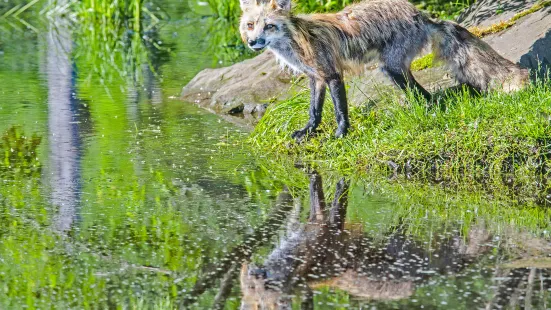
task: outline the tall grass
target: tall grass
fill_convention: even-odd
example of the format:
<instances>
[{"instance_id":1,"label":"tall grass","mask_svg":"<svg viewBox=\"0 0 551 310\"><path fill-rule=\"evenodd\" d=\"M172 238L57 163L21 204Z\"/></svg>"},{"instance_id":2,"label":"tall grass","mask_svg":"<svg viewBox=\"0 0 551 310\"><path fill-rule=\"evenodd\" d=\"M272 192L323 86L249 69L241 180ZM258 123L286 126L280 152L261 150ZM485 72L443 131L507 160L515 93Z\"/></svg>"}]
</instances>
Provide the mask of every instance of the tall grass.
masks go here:
<instances>
[{"instance_id":1,"label":"tall grass","mask_svg":"<svg viewBox=\"0 0 551 310\"><path fill-rule=\"evenodd\" d=\"M229 63L244 59L252 56L253 54L250 49L246 48L241 39L239 33L239 18L241 13L239 0L207 0L208 5L214 13L215 17L209 21L209 48L221 62Z\"/></svg>"},{"instance_id":2,"label":"tall grass","mask_svg":"<svg viewBox=\"0 0 551 310\"><path fill-rule=\"evenodd\" d=\"M352 3L358 1L352 0L302 0L298 1L295 1L295 9L300 12L306 12L304 13L315 12L330 12L339 10Z\"/></svg>"},{"instance_id":3,"label":"tall grass","mask_svg":"<svg viewBox=\"0 0 551 310\"><path fill-rule=\"evenodd\" d=\"M163 16L151 12L143 0L122 1L87 0L73 3L72 9L75 14L76 23L72 29L77 46L75 58L82 64L90 67L88 79L93 75L99 75L101 83L117 78L126 79L130 78L136 81L141 79L142 72L140 65L147 65L155 73L153 56L169 50L158 43L157 25L162 22Z\"/></svg>"}]
</instances>

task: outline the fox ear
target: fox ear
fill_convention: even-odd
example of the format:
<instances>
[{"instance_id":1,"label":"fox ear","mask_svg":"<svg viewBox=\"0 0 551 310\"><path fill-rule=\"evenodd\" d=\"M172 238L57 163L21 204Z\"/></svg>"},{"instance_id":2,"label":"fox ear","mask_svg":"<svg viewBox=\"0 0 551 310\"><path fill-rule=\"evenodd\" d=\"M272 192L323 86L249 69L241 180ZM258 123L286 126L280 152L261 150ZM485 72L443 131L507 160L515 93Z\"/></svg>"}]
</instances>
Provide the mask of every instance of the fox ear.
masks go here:
<instances>
[{"instance_id":1,"label":"fox ear","mask_svg":"<svg viewBox=\"0 0 551 310\"><path fill-rule=\"evenodd\" d=\"M254 5L255 4L257 4L257 0L240 0L240 6L242 10L246 10L245 9L250 7Z\"/></svg>"},{"instance_id":2,"label":"fox ear","mask_svg":"<svg viewBox=\"0 0 551 310\"><path fill-rule=\"evenodd\" d=\"M291 0L271 0L271 4L274 9L277 9L286 11L290 11L291 9Z\"/></svg>"}]
</instances>

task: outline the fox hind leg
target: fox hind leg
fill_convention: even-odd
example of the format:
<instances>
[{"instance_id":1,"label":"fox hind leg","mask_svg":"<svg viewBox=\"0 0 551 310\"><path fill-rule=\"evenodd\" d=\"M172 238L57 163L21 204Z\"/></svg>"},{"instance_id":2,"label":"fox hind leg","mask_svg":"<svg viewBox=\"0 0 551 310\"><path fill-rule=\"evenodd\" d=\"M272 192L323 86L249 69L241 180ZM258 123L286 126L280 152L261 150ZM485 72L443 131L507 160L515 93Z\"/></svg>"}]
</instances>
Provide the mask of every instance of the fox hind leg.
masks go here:
<instances>
[{"instance_id":1,"label":"fox hind leg","mask_svg":"<svg viewBox=\"0 0 551 310\"><path fill-rule=\"evenodd\" d=\"M410 34L396 37L394 41L390 43L381 50L382 71L402 90L412 89L417 91L428 100L432 99L430 93L421 86L415 79L410 70L410 65L413 58L418 54L426 44L428 37L426 32L419 28L410 29ZM415 37L415 40L410 39Z\"/></svg>"},{"instance_id":2,"label":"fox hind leg","mask_svg":"<svg viewBox=\"0 0 551 310\"><path fill-rule=\"evenodd\" d=\"M413 76L409 69L398 69L390 67L384 66L383 71L399 88L405 91L408 89L412 89L420 93L427 101L431 101L431 94L418 83Z\"/></svg>"}]
</instances>

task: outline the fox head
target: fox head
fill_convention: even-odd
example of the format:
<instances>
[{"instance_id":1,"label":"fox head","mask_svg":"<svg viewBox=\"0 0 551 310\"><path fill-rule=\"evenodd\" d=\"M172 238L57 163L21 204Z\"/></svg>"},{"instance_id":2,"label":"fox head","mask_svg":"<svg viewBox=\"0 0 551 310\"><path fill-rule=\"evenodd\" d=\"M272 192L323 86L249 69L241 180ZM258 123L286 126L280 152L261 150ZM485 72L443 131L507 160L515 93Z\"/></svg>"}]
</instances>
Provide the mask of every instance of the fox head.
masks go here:
<instances>
[{"instance_id":1,"label":"fox head","mask_svg":"<svg viewBox=\"0 0 551 310\"><path fill-rule=\"evenodd\" d=\"M252 50L259 51L271 45L275 45L285 38L287 30L286 24L291 10L291 0L240 0L241 8L243 12L240 24L240 32L243 40Z\"/></svg>"}]
</instances>

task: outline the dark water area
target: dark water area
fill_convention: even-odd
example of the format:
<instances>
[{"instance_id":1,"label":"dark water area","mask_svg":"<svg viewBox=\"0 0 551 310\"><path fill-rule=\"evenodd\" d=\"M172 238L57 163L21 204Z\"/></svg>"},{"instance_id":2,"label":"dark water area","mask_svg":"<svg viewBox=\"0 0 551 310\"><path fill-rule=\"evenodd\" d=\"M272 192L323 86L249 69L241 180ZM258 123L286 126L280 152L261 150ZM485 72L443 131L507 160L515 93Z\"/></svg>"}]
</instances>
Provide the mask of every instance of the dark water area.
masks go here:
<instances>
[{"instance_id":1,"label":"dark water area","mask_svg":"<svg viewBox=\"0 0 551 310\"><path fill-rule=\"evenodd\" d=\"M185 2L167 2L163 8L172 18L144 32L150 42L138 49L129 38L126 53L109 53L79 36L74 24L65 22L63 18L37 19L32 30L20 23L2 22L0 36L0 309L11 309L377 309L545 309L551 307L551 254L549 210L532 199L470 187L449 188L420 181L393 180L357 175L345 175L284 159L266 158L247 143L248 131L177 98L182 86L203 68L220 65L209 49L209 11L202 6L191 7Z\"/></svg>"}]
</instances>

